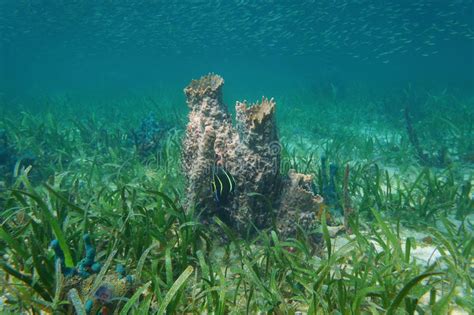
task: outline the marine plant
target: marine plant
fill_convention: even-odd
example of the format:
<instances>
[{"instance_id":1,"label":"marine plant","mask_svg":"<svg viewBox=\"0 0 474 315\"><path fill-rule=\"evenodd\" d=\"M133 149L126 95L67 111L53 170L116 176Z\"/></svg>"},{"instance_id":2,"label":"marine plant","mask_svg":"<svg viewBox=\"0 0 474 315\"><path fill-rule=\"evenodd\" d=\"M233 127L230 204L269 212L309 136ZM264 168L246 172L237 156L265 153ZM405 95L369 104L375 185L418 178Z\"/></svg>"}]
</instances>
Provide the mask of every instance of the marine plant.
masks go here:
<instances>
[{"instance_id":1,"label":"marine plant","mask_svg":"<svg viewBox=\"0 0 474 315\"><path fill-rule=\"evenodd\" d=\"M95 106L82 106L79 113L74 110L76 104L51 100L48 106L49 115L41 114L31 106L22 113L8 112L0 120L0 127L8 130L14 148L30 148L42 163L18 170L11 183L0 192L3 203L0 212L0 312L37 314L41 312L54 313L68 308L86 312L85 303L75 303L81 291L71 290L69 296L60 294L67 277L61 273L86 257L87 267L93 261L103 264L101 270L121 264L139 280L133 294L121 300L121 314L210 313L217 314L271 312L279 314L302 312L310 314L379 314L448 313L454 310L469 312L473 307L472 298L472 179L464 157L468 154L470 140L459 140L454 161L448 168L420 167L416 161L402 122L390 124L385 135L361 134L347 126L333 126L330 119L320 121L321 137L310 128L312 111L334 117L349 115L342 110L315 108L309 101L304 114L296 117L304 132L296 145L286 136L292 122L279 120L282 147L281 165L314 175L315 179L322 177L320 156L324 153L329 162L341 166L334 179L340 203L347 207L345 200L348 191L354 213L346 222L353 234L334 234L324 215L312 231L296 225L296 234L289 238L284 237L272 226L258 231L253 238L242 238L222 220L212 216L213 223L228 241L216 240L215 233L202 223L196 208L185 206L185 187L180 164L182 130L169 133L164 140L160 158L152 157L145 162L136 158L136 153L130 145L129 132L150 109L150 103L137 101L137 113L126 118L120 111L126 104L115 103L102 112ZM449 129L464 135L473 135L464 115L446 110L445 118L456 122L456 128ZM55 253L50 244L54 238L63 251L65 268L55 262ZM378 114L362 104L351 104L363 118ZM92 236L96 256L86 249L83 237L86 233ZM42 182L31 181L31 172L36 170L48 174ZM174 122L175 112L163 110L163 118ZM296 110L282 102L280 108L285 114ZM314 247L313 237L320 238L324 246ZM306 131L311 135L312 143L306 147ZM419 251L430 251L425 261ZM337 106L345 106L348 100L340 99ZM423 236L406 234L414 229ZM49 137L37 136L38 129ZM340 216L334 216L335 223L344 219ZM422 132L424 139L430 139L429 133ZM342 168L349 165L349 176Z\"/></svg>"},{"instance_id":2,"label":"marine plant","mask_svg":"<svg viewBox=\"0 0 474 315\"><path fill-rule=\"evenodd\" d=\"M139 156L144 157L152 153L158 154L161 149L162 141L166 138L166 134L171 128L171 126L165 123L158 121L153 113L149 113L147 117L144 118L137 129L132 131L133 141L134 139L134 144Z\"/></svg>"}]
</instances>

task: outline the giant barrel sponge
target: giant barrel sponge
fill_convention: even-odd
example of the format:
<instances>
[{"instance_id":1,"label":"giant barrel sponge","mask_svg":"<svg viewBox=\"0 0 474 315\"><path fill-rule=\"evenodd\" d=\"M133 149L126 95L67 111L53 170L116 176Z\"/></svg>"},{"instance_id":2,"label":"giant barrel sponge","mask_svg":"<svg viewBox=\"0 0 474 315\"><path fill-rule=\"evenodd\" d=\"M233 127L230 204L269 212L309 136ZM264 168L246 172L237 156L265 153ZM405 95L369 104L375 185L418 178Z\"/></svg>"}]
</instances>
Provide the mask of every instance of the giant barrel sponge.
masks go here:
<instances>
[{"instance_id":1,"label":"giant barrel sponge","mask_svg":"<svg viewBox=\"0 0 474 315\"><path fill-rule=\"evenodd\" d=\"M273 224L283 236L294 236L297 224L308 230L312 229L321 198L313 193L311 188L312 176L299 174L291 170L289 174L280 174L281 147L279 141L275 116L275 100L263 98L260 103L248 105L245 101L236 103L235 126L223 101L222 94L223 78L213 73L191 82L184 90L189 110L188 123L183 141L182 164L187 183L187 207L195 207L201 214L201 218L204 223L212 223L212 216L217 216L236 230L242 234L252 230L269 227Z\"/></svg>"}]
</instances>

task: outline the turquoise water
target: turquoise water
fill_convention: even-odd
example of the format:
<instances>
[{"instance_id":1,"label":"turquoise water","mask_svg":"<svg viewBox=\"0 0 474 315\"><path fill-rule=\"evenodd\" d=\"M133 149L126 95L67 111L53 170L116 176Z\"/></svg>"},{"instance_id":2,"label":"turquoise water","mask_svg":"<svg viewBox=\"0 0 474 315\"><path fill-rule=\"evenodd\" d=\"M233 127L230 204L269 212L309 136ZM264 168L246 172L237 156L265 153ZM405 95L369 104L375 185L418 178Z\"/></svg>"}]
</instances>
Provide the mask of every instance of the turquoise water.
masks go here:
<instances>
[{"instance_id":1,"label":"turquoise water","mask_svg":"<svg viewBox=\"0 0 474 315\"><path fill-rule=\"evenodd\" d=\"M0 313L23 314L111 314L119 310L135 314L472 314L474 191L474 7L473 0L261 0L181 0L100 0L0 0L0 284ZM204 77L213 72L225 80L221 101L218 76ZM235 107L236 101L262 104Z\"/></svg>"},{"instance_id":2,"label":"turquoise water","mask_svg":"<svg viewBox=\"0 0 474 315\"><path fill-rule=\"evenodd\" d=\"M275 95L282 91L311 86L330 81L341 85L356 82L365 82L376 90L388 86L406 87L408 82L420 82L425 85L454 86L469 90L473 87L474 60L473 3L467 0L447 1L373 1L367 0L347 1L333 0L311 1L82 1L15 1L1 0L0 5L0 83L2 96L8 99L26 95L64 93L80 95L135 93L141 90L152 90L159 86L180 90L189 80L210 72L220 73L228 83L228 93L238 94L240 98L259 98L262 94Z\"/></svg>"}]
</instances>

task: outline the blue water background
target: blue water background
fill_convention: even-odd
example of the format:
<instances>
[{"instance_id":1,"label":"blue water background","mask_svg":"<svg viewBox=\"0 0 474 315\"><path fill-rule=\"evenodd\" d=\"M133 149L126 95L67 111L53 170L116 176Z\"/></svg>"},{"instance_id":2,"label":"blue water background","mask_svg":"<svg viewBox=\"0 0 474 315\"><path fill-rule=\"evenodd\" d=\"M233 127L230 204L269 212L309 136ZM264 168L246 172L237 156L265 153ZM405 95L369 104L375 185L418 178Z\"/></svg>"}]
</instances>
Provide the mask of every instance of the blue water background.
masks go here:
<instances>
[{"instance_id":1,"label":"blue water background","mask_svg":"<svg viewBox=\"0 0 474 315\"><path fill-rule=\"evenodd\" d=\"M474 7L472 1L378 1L373 0L271 1L90 1L26 1L0 0L0 95L3 100L17 100L27 97L62 94L108 98L160 91L179 93L190 80L210 72L221 74L226 79L226 93L230 99L259 99L262 95L275 96L329 82L339 86L360 83L375 90L393 87L405 87L410 84L440 88L454 88L472 94L474 78Z\"/></svg>"}]
</instances>

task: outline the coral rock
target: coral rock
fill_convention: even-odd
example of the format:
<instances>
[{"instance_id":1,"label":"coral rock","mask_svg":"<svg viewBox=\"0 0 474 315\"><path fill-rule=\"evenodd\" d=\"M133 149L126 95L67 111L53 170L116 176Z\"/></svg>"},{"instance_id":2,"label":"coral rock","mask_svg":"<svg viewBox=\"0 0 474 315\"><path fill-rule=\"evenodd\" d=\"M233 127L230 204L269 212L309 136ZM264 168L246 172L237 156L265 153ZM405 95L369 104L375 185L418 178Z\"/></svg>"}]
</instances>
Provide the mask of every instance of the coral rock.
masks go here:
<instances>
[{"instance_id":1,"label":"coral rock","mask_svg":"<svg viewBox=\"0 0 474 315\"><path fill-rule=\"evenodd\" d=\"M314 195L311 188L313 179L311 175L300 174L290 170L287 180L285 180L281 196L281 203L279 208L278 227L279 232L286 236L293 235L296 233L297 223L308 231L314 227L316 214L318 213L321 204L324 200L318 195Z\"/></svg>"},{"instance_id":2,"label":"coral rock","mask_svg":"<svg viewBox=\"0 0 474 315\"><path fill-rule=\"evenodd\" d=\"M245 102L236 102L236 122L235 127L222 98L222 87L225 81L218 75L210 74L198 80L193 80L184 90L190 112L183 144L182 163L187 182L187 200L190 207L197 206L202 213L202 220L209 223L212 215L217 215L240 232L246 232L253 224L258 228L269 227L275 217L291 221L278 224L278 229L286 235L292 234L295 229L291 227L303 217L312 222L317 208L317 199L311 190L312 177L292 172L288 178L280 175L281 147L279 143L275 117L275 103L273 99L262 98L260 103L249 105ZM212 169L217 166L224 167L235 179L236 189L225 204L220 203L213 199L210 187Z\"/></svg>"}]
</instances>

